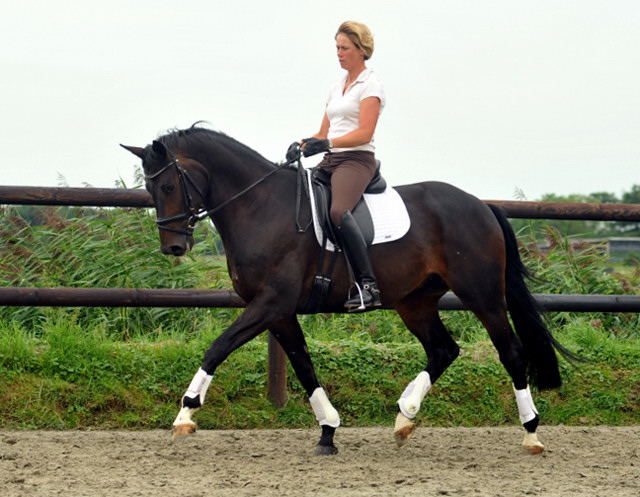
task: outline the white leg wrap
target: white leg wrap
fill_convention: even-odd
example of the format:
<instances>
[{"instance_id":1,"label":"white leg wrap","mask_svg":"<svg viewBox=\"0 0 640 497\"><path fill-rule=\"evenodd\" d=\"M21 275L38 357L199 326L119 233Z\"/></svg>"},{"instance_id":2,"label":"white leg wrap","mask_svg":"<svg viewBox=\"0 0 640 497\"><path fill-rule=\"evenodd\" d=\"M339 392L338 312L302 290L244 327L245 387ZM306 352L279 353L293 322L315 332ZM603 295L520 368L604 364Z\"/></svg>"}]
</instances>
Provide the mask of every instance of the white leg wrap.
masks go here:
<instances>
[{"instance_id":1,"label":"white leg wrap","mask_svg":"<svg viewBox=\"0 0 640 497\"><path fill-rule=\"evenodd\" d=\"M201 367L192 380L186 392L185 396L192 398L199 397L200 405L203 405L206 394L212 380L212 375L208 375Z\"/></svg>"},{"instance_id":2,"label":"white leg wrap","mask_svg":"<svg viewBox=\"0 0 640 497\"><path fill-rule=\"evenodd\" d=\"M318 387L309 399L317 420L321 426L327 425L336 429L340 424L340 419L337 411L330 402L323 388Z\"/></svg>"},{"instance_id":3,"label":"white leg wrap","mask_svg":"<svg viewBox=\"0 0 640 497\"><path fill-rule=\"evenodd\" d=\"M406 388L398 401L398 403L400 410L407 418L411 419L415 417L419 410L422 401L431 387L431 382L429 373L423 370Z\"/></svg>"},{"instance_id":4,"label":"white leg wrap","mask_svg":"<svg viewBox=\"0 0 640 497\"><path fill-rule=\"evenodd\" d=\"M519 415L521 423L523 424L535 418L538 413L535 406L531 394L530 389L527 385L527 389L517 390L513 387L516 398L517 406L519 411Z\"/></svg>"}]
</instances>

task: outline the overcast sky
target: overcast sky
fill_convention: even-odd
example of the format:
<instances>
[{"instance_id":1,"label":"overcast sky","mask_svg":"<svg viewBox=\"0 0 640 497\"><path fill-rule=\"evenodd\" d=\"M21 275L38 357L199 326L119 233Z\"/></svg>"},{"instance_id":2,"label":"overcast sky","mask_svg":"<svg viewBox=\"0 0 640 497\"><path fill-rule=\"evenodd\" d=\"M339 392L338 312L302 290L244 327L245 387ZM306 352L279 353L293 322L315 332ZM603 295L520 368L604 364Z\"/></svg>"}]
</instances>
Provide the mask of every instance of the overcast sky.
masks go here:
<instances>
[{"instance_id":1,"label":"overcast sky","mask_svg":"<svg viewBox=\"0 0 640 497\"><path fill-rule=\"evenodd\" d=\"M568 194L607 191L619 195L640 181L640 0L469 0L260 1L170 0L22 0L3 3L0 12L0 185L58 186L60 174L70 186L111 187L120 178L131 186L136 159L117 144L145 145L167 130L201 120L247 144L271 160L281 161L290 142L314 134L319 128L329 87L343 75L335 54L334 32L343 20L354 19L369 25L377 43L369 65L384 82L388 101L376 133L377 154L383 165L383 175L394 185L430 180L446 181L484 199L513 200L518 189L531 201L546 193Z\"/></svg>"}]
</instances>

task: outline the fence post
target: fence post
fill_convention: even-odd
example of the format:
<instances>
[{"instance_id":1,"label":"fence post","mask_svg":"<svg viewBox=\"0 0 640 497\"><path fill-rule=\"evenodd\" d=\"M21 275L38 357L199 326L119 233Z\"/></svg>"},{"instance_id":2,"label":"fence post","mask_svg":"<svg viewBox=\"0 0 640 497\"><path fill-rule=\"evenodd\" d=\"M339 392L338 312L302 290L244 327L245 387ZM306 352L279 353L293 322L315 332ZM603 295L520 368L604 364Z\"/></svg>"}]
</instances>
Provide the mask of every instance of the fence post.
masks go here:
<instances>
[{"instance_id":1,"label":"fence post","mask_svg":"<svg viewBox=\"0 0 640 497\"><path fill-rule=\"evenodd\" d=\"M273 334L269 330L268 335L268 379L267 383L269 399L276 408L282 408L286 405L287 399L286 380L287 382L286 354Z\"/></svg>"}]
</instances>

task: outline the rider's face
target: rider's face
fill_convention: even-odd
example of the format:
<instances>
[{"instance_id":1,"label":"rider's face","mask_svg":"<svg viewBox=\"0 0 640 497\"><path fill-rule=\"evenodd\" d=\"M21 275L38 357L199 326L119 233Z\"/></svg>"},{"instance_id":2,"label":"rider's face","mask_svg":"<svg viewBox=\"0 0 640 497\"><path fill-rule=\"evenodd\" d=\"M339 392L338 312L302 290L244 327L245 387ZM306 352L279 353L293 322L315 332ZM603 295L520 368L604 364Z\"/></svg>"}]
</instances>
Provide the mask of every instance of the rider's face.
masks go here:
<instances>
[{"instance_id":1,"label":"rider's face","mask_svg":"<svg viewBox=\"0 0 640 497\"><path fill-rule=\"evenodd\" d=\"M364 63L364 54L362 50L356 46L346 34L340 33L336 36L336 45L339 62L342 68L348 71L349 70L358 66Z\"/></svg>"}]
</instances>

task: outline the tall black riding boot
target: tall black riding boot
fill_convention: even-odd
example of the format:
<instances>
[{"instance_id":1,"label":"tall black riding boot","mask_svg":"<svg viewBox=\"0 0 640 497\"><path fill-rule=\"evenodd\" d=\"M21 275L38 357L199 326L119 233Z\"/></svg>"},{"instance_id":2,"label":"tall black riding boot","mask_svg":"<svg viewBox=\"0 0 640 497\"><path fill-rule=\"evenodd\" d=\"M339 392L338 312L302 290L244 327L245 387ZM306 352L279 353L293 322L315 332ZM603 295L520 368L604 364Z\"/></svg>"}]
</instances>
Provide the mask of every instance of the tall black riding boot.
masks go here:
<instances>
[{"instance_id":1,"label":"tall black riding boot","mask_svg":"<svg viewBox=\"0 0 640 497\"><path fill-rule=\"evenodd\" d=\"M358 225L348 209L343 213L341 225L337 226L337 230L343 250L353 270L357 285L358 294L346 301L344 305L350 312L354 312L363 311L367 308L381 306L380 293L378 289L375 277L370 259L366 242Z\"/></svg>"}]
</instances>

